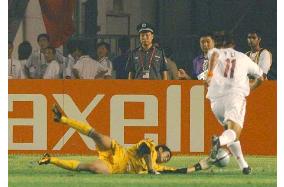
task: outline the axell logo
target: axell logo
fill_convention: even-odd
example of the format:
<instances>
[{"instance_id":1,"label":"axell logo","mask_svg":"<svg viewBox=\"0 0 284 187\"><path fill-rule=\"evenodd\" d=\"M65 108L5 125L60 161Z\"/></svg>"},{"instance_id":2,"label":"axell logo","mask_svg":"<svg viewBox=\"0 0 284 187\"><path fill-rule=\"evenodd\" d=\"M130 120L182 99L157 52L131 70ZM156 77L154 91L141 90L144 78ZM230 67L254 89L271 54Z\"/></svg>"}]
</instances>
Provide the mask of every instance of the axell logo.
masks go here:
<instances>
[{"instance_id":1,"label":"axell logo","mask_svg":"<svg viewBox=\"0 0 284 187\"><path fill-rule=\"evenodd\" d=\"M9 94L9 112L13 112L13 103L21 101L31 101L33 104L33 118L9 118L9 150L47 150L47 100L45 96L41 94ZM117 140L121 144L127 146L124 142L124 126L151 126L158 126L158 98L154 95L113 95L110 100L110 137ZM166 143L173 151L177 152L181 151L181 109L181 85L172 85L167 88L166 101ZM193 86L190 90L190 103L184 106L190 107L189 117L190 119L190 136L188 137L190 140L190 152L204 152L204 86L198 86ZM96 95L93 99L85 108L81 113L76 104L68 94L53 94L54 98L64 111L67 117L75 119L83 122L88 123L87 118L94 108L104 99L105 95L101 94ZM13 142L13 125L29 125L33 126L33 143L19 143ZM144 102L144 119L124 119L124 102ZM75 130L70 128L58 141L53 147L53 150L60 150L75 132ZM81 137L89 149L95 149L95 143L89 138L80 134ZM158 134L144 134L144 137L153 139L158 143Z\"/></svg>"}]
</instances>

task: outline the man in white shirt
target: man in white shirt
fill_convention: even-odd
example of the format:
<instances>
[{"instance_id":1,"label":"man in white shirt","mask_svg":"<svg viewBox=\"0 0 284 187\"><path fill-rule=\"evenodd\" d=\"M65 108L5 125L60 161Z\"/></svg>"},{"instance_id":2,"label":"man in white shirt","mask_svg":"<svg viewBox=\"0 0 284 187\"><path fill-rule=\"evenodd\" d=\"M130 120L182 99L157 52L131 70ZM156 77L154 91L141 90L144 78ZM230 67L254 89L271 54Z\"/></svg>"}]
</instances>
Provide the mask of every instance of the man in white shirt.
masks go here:
<instances>
[{"instance_id":1,"label":"man in white shirt","mask_svg":"<svg viewBox=\"0 0 284 187\"><path fill-rule=\"evenodd\" d=\"M55 48L51 47L47 47L44 52L44 54L46 61L48 65L44 73L43 78L44 79L59 79L60 70L60 66L58 62L55 59L56 52Z\"/></svg>"},{"instance_id":2,"label":"man in white shirt","mask_svg":"<svg viewBox=\"0 0 284 187\"><path fill-rule=\"evenodd\" d=\"M39 50L35 50L31 55L26 64L29 73L28 77L34 79L39 79L43 78L43 75L48 65L44 56L44 51L49 45L50 47L50 38L48 34L43 33L38 35L37 40L38 44L40 48ZM56 53L55 58L58 63L59 63L60 67L60 78L65 78L66 74L65 69L68 65L69 61L68 57L64 57L62 53L58 50L56 48Z\"/></svg>"},{"instance_id":3,"label":"man in white shirt","mask_svg":"<svg viewBox=\"0 0 284 187\"><path fill-rule=\"evenodd\" d=\"M113 67L112 62L108 59L108 55L110 50L110 47L108 43L104 42L101 42L97 44L97 50L98 62L106 68L109 70L103 75L95 77L98 79L111 79L112 77Z\"/></svg>"},{"instance_id":4,"label":"man in white shirt","mask_svg":"<svg viewBox=\"0 0 284 187\"><path fill-rule=\"evenodd\" d=\"M18 60L13 58L12 56L13 50L14 49L13 44L12 42L8 42L8 79L25 79L25 75L21 64Z\"/></svg>"},{"instance_id":5,"label":"man in white shirt","mask_svg":"<svg viewBox=\"0 0 284 187\"><path fill-rule=\"evenodd\" d=\"M78 40L77 41L73 41L68 47L70 49L68 49L70 53L76 62L73 67L72 70L73 76L77 79L96 79L96 77L100 77L104 75L108 72L108 69L95 60L90 57L87 53L87 47L84 41Z\"/></svg>"},{"instance_id":6,"label":"man in white shirt","mask_svg":"<svg viewBox=\"0 0 284 187\"><path fill-rule=\"evenodd\" d=\"M265 75L265 79L266 78L272 64L272 54L267 49L263 48L261 48L260 43L262 39L261 33L259 31L253 30L255 31L250 31L247 38L248 44L251 49L251 51L249 51L246 53L250 58L253 61L260 67Z\"/></svg>"},{"instance_id":7,"label":"man in white shirt","mask_svg":"<svg viewBox=\"0 0 284 187\"><path fill-rule=\"evenodd\" d=\"M207 81L208 87L207 97L211 103L211 108L215 116L221 125L224 127L225 130L220 137L214 136L212 138L212 147L210 157L213 162L216 158L217 152L221 146L227 145L231 152L236 158L240 168L243 172L243 174L251 174L251 169L245 160L242 152L239 139L243 126L246 107L246 96L249 96L250 91L258 87L263 79L263 71L252 61L244 54L233 49L234 45L234 40L230 34L225 34L223 43L224 45L222 49L215 49L212 55L209 55L209 69ZM255 78L251 83L249 80L248 75L249 75Z\"/></svg>"}]
</instances>

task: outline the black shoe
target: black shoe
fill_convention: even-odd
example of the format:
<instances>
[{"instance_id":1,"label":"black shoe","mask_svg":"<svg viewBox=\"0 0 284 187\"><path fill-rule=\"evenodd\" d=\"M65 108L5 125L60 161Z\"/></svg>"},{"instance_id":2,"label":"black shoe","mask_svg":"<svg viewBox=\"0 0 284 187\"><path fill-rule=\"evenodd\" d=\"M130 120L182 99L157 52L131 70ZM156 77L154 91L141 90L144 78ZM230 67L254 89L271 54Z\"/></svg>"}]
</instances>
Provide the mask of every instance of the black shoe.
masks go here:
<instances>
[{"instance_id":1,"label":"black shoe","mask_svg":"<svg viewBox=\"0 0 284 187\"><path fill-rule=\"evenodd\" d=\"M219 137L214 135L212 138L212 146L210 156L211 161L212 161L216 160L217 154L220 147L220 144Z\"/></svg>"},{"instance_id":2,"label":"black shoe","mask_svg":"<svg viewBox=\"0 0 284 187\"><path fill-rule=\"evenodd\" d=\"M251 174L252 170L251 167L247 166L249 167L243 168L243 170L242 171L244 175L248 175Z\"/></svg>"},{"instance_id":3,"label":"black shoe","mask_svg":"<svg viewBox=\"0 0 284 187\"><path fill-rule=\"evenodd\" d=\"M54 121L59 122L60 122L60 120L62 116L62 114L60 110L58 105L54 104L53 108L52 109L52 110L54 114Z\"/></svg>"},{"instance_id":4,"label":"black shoe","mask_svg":"<svg viewBox=\"0 0 284 187\"><path fill-rule=\"evenodd\" d=\"M48 164L50 163L50 155L47 153L46 152L43 156L38 162L39 165Z\"/></svg>"}]
</instances>

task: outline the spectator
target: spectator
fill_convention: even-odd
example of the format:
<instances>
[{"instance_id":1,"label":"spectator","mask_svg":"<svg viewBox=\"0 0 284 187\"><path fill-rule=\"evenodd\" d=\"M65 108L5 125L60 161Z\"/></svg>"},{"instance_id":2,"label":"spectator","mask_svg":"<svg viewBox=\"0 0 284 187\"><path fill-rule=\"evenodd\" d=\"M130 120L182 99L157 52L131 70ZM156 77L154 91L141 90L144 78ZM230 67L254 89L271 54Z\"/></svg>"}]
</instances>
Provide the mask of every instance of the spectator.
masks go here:
<instances>
[{"instance_id":1,"label":"spectator","mask_svg":"<svg viewBox=\"0 0 284 187\"><path fill-rule=\"evenodd\" d=\"M78 79L96 79L96 77L100 77L104 75L108 72L108 69L103 66L98 62L90 57L87 53L87 47L83 40L77 40L69 43L68 48L69 52L72 56L74 58L75 62L74 66L72 68L72 72L75 78Z\"/></svg>"},{"instance_id":2,"label":"spectator","mask_svg":"<svg viewBox=\"0 0 284 187\"><path fill-rule=\"evenodd\" d=\"M26 64L26 66L28 69L29 74L28 77L34 79L41 79L43 76L44 72L45 72L48 65L45 59L44 55L44 51L49 45L50 47L50 37L48 34L42 33L44 34L39 34L37 38L37 41L40 48L39 50L35 50L31 55ZM60 78L61 78L65 77L65 73L64 71L68 64L69 60L68 58L64 57L62 53L57 49L56 50L56 61L59 63L60 67Z\"/></svg>"},{"instance_id":3,"label":"spectator","mask_svg":"<svg viewBox=\"0 0 284 187\"><path fill-rule=\"evenodd\" d=\"M167 65L165 59L163 50L153 45L154 32L154 28L148 23L142 23L137 26L137 30L139 34L141 46L133 50L130 55L127 64L126 68L129 73L128 79L143 79L150 80L148 79L161 80L167 80L167 69L168 71Z\"/></svg>"},{"instance_id":4,"label":"spectator","mask_svg":"<svg viewBox=\"0 0 284 187\"><path fill-rule=\"evenodd\" d=\"M98 62L106 68L109 70L103 75L99 76L97 76L97 79L111 79L112 77L112 72L113 68L112 63L108 58L108 57L110 50L110 45L108 43L104 42L101 42L97 44L97 58Z\"/></svg>"},{"instance_id":5,"label":"spectator","mask_svg":"<svg viewBox=\"0 0 284 187\"><path fill-rule=\"evenodd\" d=\"M127 79L128 75L127 71L125 69L127 61L129 54L130 45L130 41L129 37L125 36L119 38L118 43L118 47L120 51L120 56L117 56L113 61L113 67L115 71L116 75L116 79Z\"/></svg>"},{"instance_id":6,"label":"spectator","mask_svg":"<svg viewBox=\"0 0 284 187\"><path fill-rule=\"evenodd\" d=\"M168 80L175 80L179 79L178 76L178 71L176 63L173 61L171 57L173 52L172 53L172 49L169 47L165 47L164 50L167 63L168 69Z\"/></svg>"},{"instance_id":7,"label":"spectator","mask_svg":"<svg viewBox=\"0 0 284 187\"><path fill-rule=\"evenodd\" d=\"M56 52L55 48L48 46L50 47L45 48L44 53L45 58L48 65L44 73L43 78L44 79L59 79L60 68L59 64L56 60Z\"/></svg>"},{"instance_id":8,"label":"spectator","mask_svg":"<svg viewBox=\"0 0 284 187\"><path fill-rule=\"evenodd\" d=\"M272 55L269 50L265 49L266 48L261 48L260 43L262 39L262 35L260 31L254 30L253 30L248 33L247 42L248 40L248 45L251 49L251 51L249 51L246 53L250 58L252 60L261 68L266 78L272 64Z\"/></svg>"},{"instance_id":9,"label":"spectator","mask_svg":"<svg viewBox=\"0 0 284 187\"><path fill-rule=\"evenodd\" d=\"M192 61L192 69L191 73L192 79L203 80L205 80L207 76L208 70L208 51L214 48L214 41L213 37L210 33L206 33L201 35L199 40L200 46L202 52L203 53L198 56ZM179 78L182 79L191 79L189 75L182 69L180 69L179 72Z\"/></svg>"},{"instance_id":10,"label":"spectator","mask_svg":"<svg viewBox=\"0 0 284 187\"><path fill-rule=\"evenodd\" d=\"M28 67L27 69L26 67L27 61L29 58L32 52L32 48L31 44L27 41L23 41L18 47L18 58L22 66L23 70L25 74L26 77L29 73Z\"/></svg>"},{"instance_id":11,"label":"spectator","mask_svg":"<svg viewBox=\"0 0 284 187\"><path fill-rule=\"evenodd\" d=\"M23 42L19 44L18 49L18 58L22 65L23 66L25 66L27 62L27 61L32 53L32 47L30 43L31 42L25 41L23 41Z\"/></svg>"},{"instance_id":12,"label":"spectator","mask_svg":"<svg viewBox=\"0 0 284 187\"><path fill-rule=\"evenodd\" d=\"M10 41L8 41L8 79L25 79L25 74L24 74L22 66L20 62L12 57L12 55L14 47L12 42Z\"/></svg>"}]
</instances>

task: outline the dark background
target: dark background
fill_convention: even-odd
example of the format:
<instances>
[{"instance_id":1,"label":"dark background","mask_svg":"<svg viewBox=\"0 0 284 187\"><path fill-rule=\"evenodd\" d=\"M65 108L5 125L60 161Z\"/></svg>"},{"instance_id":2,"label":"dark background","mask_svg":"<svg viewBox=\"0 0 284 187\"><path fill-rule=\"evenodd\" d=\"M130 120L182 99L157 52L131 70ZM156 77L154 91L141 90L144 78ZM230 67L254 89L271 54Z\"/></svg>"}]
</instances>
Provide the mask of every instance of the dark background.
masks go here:
<instances>
[{"instance_id":1,"label":"dark background","mask_svg":"<svg viewBox=\"0 0 284 187\"><path fill-rule=\"evenodd\" d=\"M277 79L277 0L154 0L154 7L147 5L147 1L140 1L143 3L141 8L149 8L155 12L154 23L152 23L156 29L156 37L158 37L162 46L170 46L173 50L173 58L176 62L179 68L183 68L190 72L192 61L196 56L200 54L199 37L200 33L224 30L233 32L235 36L237 46L236 49L242 52L246 52L250 49L247 45L247 35L249 30L254 29L260 30L263 34L261 46L271 51L273 57L271 70L268 75L268 79ZM84 14L85 20L85 26L84 33L78 34L78 30L73 37L81 37L94 46L99 40L105 40L110 43L113 39L117 42L118 36L109 36L97 35L100 27L97 23L98 8L99 9L97 0L86 0L85 5L86 9ZM25 9L29 0L9 0L9 39L13 40L22 18L24 17ZM139 40L137 35L131 36L135 41L135 46L139 45ZM79 13L75 11L75 17ZM117 48L114 55L117 55ZM121 2L115 0L112 2ZM140 23L131 23L135 25ZM148 20L140 20L144 21L148 22Z\"/></svg>"},{"instance_id":2,"label":"dark background","mask_svg":"<svg viewBox=\"0 0 284 187\"><path fill-rule=\"evenodd\" d=\"M272 67L269 73L269 79L277 79L277 0L159 0L157 4L157 20L156 25L161 41L164 45L170 46L174 49L174 53L173 57L179 66L190 70L192 59L200 53L199 40L199 33L206 31L218 31L223 30L232 31L235 37L237 46L236 49L242 52L245 52L249 50L247 43L247 34L250 29L259 29L263 34L261 46L270 50L273 58L272 63Z\"/></svg>"}]
</instances>

